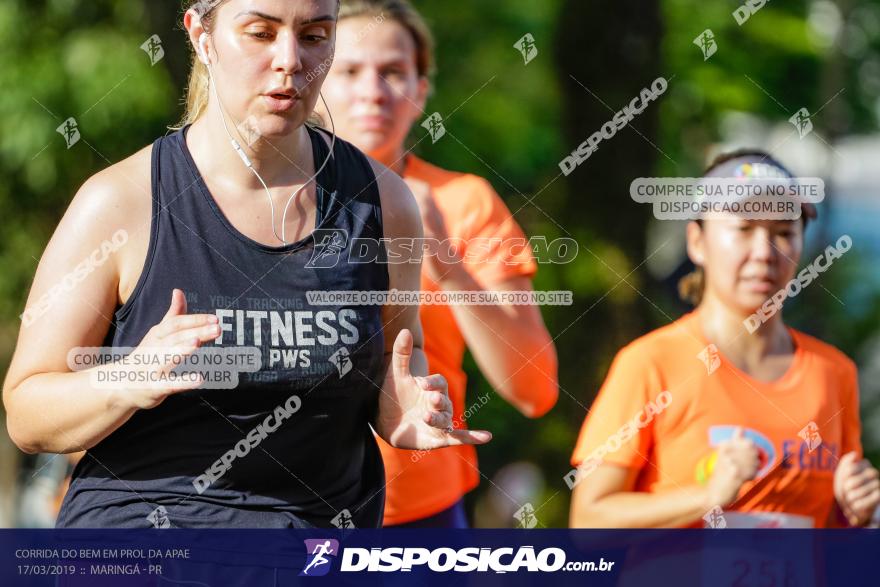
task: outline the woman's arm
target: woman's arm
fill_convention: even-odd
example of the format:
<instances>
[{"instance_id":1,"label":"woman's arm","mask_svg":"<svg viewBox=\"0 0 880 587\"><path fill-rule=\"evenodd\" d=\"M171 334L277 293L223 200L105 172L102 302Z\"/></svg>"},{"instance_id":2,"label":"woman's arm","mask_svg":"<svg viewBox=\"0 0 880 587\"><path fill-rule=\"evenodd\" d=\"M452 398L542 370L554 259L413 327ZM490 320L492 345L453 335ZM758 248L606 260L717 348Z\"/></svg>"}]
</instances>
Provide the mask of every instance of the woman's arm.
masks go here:
<instances>
[{"instance_id":1,"label":"woman's arm","mask_svg":"<svg viewBox=\"0 0 880 587\"><path fill-rule=\"evenodd\" d=\"M481 371L496 391L508 402L526 416L532 418L540 417L552 408L558 396L557 357L554 343L545 326L538 307L533 305L452 305L451 309L465 341ZM463 269L440 283L444 290L532 291L531 280L525 277L517 277L483 286Z\"/></svg>"},{"instance_id":2,"label":"woman's arm","mask_svg":"<svg viewBox=\"0 0 880 587\"><path fill-rule=\"evenodd\" d=\"M574 488L570 516L570 526L574 528L658 528L686 526L701 519L713 506L705 486L690 486L661 493L633 492L639 470L603 463Z\"/></svg>"},{"instance_id":3,"label":"woman's arm","mask_svg":"<svg viewBox=\"0 0 880 587\"><path fill-rule=\"evenodd\" d=\"M423 337L417 304L393 305L389 304L382 307L383 332L385 340L386 374L380 394L379 411L376 420L376 432L394 447L412 449L430 449L459 444L481 444L489 441L492 436L488 432L452 429L452 408L445 379L439 375L428 376L428 365L423 349ZM403 181L378 163L372 162L381 199L384 237L390 240L386 246L394 247L403 239L417 239L422 237L421 221L415 200ZM389 288L401 291L419 292L421 263L388 263Z\"/></svg>"},{"instance_id":4,"label":"woman's arm","mask_svg":"<svg viewBox=\"0 0 880 587\"><path fill-rule=\"evenodd\" d=\"M119 299L120 280L124 277L126 284L135 283L146 256L151 214L149 167L149 148L127 160L99 173L84 184L73 200L52 237L40 261L29 296L15 352L3 386L3 396L10 438L25 452L68 453L91 448L127 421L137 409L156 406L171 390L132 390L106 389L92 385L92 374L99 369L110 370L117 368L114 364L74 373L68 365L68 352L77 347L97 347L103 343ZM196 336L205 317L183 316L168 324L164 335ZM120 230L125 231L124 245L110 255L94 254ZM169 318L185 313L184 297L178 291ZM154 342L173 342L159 337Z\"/></svg>"},{"instance_id":5,"label":"woman's arm","mask_svg":"<svg viewBox=\"0 0 880 587\"><path fill-rule=\"evenodd\" d=\"M508 402L528 417L539 417L551 409L558 397L557 358L555 348L537 306L500 304L496 305L449 305L458 326L481 371L496 391ZM440 261L437 255L428 255L423 260L428 276L445 291L532 291L531 279L524 276L511 276L483 284L458 254ZM446 243L449 233L445 221L435 201L431 186L425 182L414 178L405 178L416 199L424 226L425 236ZM506 263L508 259L493 259L491 263ZM490 208L494 205L491 195L485 207Z\"/></svg>"},{"instance_id":6,"label":"woman's arm","mask_svg":"<svg viewBox=\"0 0 880 587\"><path fill-rule=\"evenodd\" d=\"M658 493L634 492L640 470L604 463L580 480L574 490L571 504L570 523L572 527L654 528L686 526L698 521L716 506L723 508L735 502L742 485L756 475L759 463L758 451L754 443L743 436L742 429L738 429L733 438L720 444L717 449L718 457L711 477L706 485L689 485Z\"/></svg>"},{"instance_id":7,"label":"woman's arm","mask_svg":"<svg viewBox=\"0 0 880 587\"><path fill-rule=\"evenodd\" d=\"M386 246L389 251L388 258L405 258L406 248L396 251L404 239L420 239L423 233L416 203L406 186L397 176L378 164L373 164L381 197L384 238L388 239ZM383 306L382 312L386 362L390 361L393 353L393 345L399 333L404 329L408 329L412 334L413 344L411 363L412 374L418 376L428 375L428 364L424 349L424 338L419 315L419 304L401 305L387 305ZM389 288L404 291L418 292L420 288L420 271L422 266L418 263L402 262L386 264L389 275Z\"/></svg>"},{"instance_id":8,"label":"woman's arm","mask_svg":"<svg viewBox=\"0 0 880 587\"><path fill-rule=\"evenodd\" d=\"M26 453L44 452L67 453L89 448L126 421L135 410L125 407L113 391L91 387L89 371L72 373L67 364L68 350L80 346L100 346L106 336L117 299L116 285L119 278L118 254L112 254L69 291L57 287L85 260L121 227L114 182L109 171L100 173L85 183L74 198L52 237L39 263L26 305L26 309L17 344L4 385L3 394L10 437Z\"/></svg>"}]
</instances>

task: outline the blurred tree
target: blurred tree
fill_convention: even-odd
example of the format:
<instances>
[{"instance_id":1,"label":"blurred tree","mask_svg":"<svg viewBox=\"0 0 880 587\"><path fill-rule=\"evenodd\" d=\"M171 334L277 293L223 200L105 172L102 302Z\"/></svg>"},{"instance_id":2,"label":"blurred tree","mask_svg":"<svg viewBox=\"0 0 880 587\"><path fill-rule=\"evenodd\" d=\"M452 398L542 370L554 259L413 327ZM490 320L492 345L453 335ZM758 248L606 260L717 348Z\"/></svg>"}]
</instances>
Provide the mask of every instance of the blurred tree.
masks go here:
<instances>
[{"instance_id":1,"label":"blurred tree","mask_svg":"<svg viewBox=\"0 0 880 587\"><path fill-rule=\"evenodd\" d=\"M622 346L645 331L648 323L650 293L639 269L646 257L646 229L650 213L648 207L636 203L629 197L629 185L634 178L653 176L659 158L667 156L657 144L658 105L655 101L610 139L603 139L596 150L566 178L570 201L565 213L566 224L579 232L582 248L582 261L595 264L613 286L577 290L581 303L601 303L584 315L582 307L574 308L572 319L578 319L576 332L569 335L568 345L576 349L590 349L590 353L565 363L577 365L569 374L581 373L573 387L584 402L593 396L611 356ZM660 76L672 77L662 66L659 52L663 29L658 4L627 0L606 5L569 0L560 8L557 41L557 73L562 83L566 152L575 150L579 144L598 131ZM585 22L602 25L590 27L590 35L583 35ZM582 410L572 410L574 416L583 418Z\"/></svg>"},{"instance_id":2,"label":"blurred tree","mask_svg":"<svg viewBox=\"0 0 880 587\"><path fill-rule=\"evenodd\" d=\"M75 192L87 177L150 143L175 118L175 90L161 61L152 66L149 55L140 48L152 33L144 31L145 9L153 3L118 0L47 0L41 1L5 0L0 5L0 87L0 172L5 180L0 183L0 264L5 268L0 278L0 361L7 366L21 323L19 319L39 257ZM11 496L17 454L4 434L0 435L0 495ZM64 136L56 130L71 117L80 139L68 147Z\"/></svg>"},{"instance_id":3,"label":"blurred tree","mask_svg":"<svg viewBox=\"0 0 880 587\"><path fill-rule=\"evenodd\" d=\"M437 93L426 112L455 113L447 123L454 139L416 145L417 152L438 165L482 175L494 184L529 235L575 238L581 247L578 257L570 265L541 265L536 281L538 289L570 289L576 293L572 307L547 307L542 310L559 351L561 392L558 407L539 421L527 421L501 400L491 401L476 414L471 425L493 429L494 441L480 450L481 471L488 480L514 456L540 465L546 478L546 490L535 505L541 525L565 526L567 518L567 490L562 480L577 431L614 351L647 328L647 307L638 291L648 291L640 272L631 273L645 258L645 228L649 213L627 196L631 178L653 174L657 157L657 107L653 104L626 129L620 132L568 178L563 178L558 162L660 75L661 22L657 5L629 2L593 6L583 2L533 2L525 1L416 3L428 17L439 43ZM468 364L471 398L490 390L473 363ZM513 47L527 32L532 38L537 52L528 63ZM492 484L485 482L467 501L471 508L480 503ZM425 135L421 128L414 129L414 142ZM484 18L492 13L491 27Z\"/></svg>"},{"instance_id":4,"label":"blurred tree","mask_svg":"<svg viewBox=\"0 0 880 587\"><path fill-rule=\"evenodd\" d=\"M183 27L184 0L140 0L142 5L141 11L146 15L149 31L153 34L157 34L162 40L165 51L165 65L174 89L173 95L180 97L182 102L194 53L191 48L186 31Z\"/></svg>"}]
</instances>

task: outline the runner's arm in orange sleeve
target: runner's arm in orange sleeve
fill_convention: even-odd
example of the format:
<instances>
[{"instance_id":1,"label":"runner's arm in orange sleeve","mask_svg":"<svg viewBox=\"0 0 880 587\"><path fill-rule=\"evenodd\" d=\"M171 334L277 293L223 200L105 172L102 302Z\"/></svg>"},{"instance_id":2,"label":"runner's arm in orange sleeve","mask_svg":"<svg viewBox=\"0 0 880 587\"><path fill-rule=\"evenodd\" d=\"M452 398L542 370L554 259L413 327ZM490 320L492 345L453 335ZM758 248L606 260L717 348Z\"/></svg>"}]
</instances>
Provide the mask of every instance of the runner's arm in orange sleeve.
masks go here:
<instances>
[{"instance_id":1,"label":"runner's arm in orange sleeve","mask_svg":"<svg viewBox=\"0 0 880 587\"><path fill-rule=\"evenodd\" d=\"M683 526L699 520L712 506L705 487L695 485L659 494L637 491L637 480L641 472L650 465L647 457L655 447L654 420L628 434L623 434L626 424L643 411L662 385L653 371L649 359L628 346L619 352L612 363L605 381L590 409L581 429L571 462L578 469L566 477L570 487L574 483L569 520L571 527L645 528ZM610 442L614 437L621 438L621 442Z\"/></svg>"},{"instance_id":2,"label":"runner's arm in orange sleeve","mask_svg":"<svg viewBox=\"0 0 880 587\"><path fill-rule=\"evenodd\" d=\"M472 306L458 305L451 308L467 345L481 371L496 391L507 401L527 417L540 417L553 407L558 396L557 357L554 344L545 326L538 307L522 305ZM527 277L516 277L481 287L469 274L465 273L456 280L447 282L443 287L455 290L523 291L532 289L531 282Z\"/></svg>"},{"instance_id":3,"label":"runner's arm in orange sleeve","mask_svg":"<svg viewBox=\"0 0 880 587\"><path fill-rule=\"evenodd\" d=\"M538 305L449 305L466 343L481 371L496 391L507 401L527 417L540 417L552 408L558 396L557 357L553 341L545 326ZM420 180L406 179L419 204L426 235L443 242L451 235L463 235L465 241L491 243L488 248L473 246L463 257L441 261L435 256L426 256L423 261L429 277L445 291L521 291L532 290L531 276L536 272L536 266L521 230L500 198L484 179L475 181L468 198L472 208L468 213L473 220L466 230L450 230L436 205L430 186ZM499 246L505 243L522 242L519 246Z\"/></svg>"}]
</instances>

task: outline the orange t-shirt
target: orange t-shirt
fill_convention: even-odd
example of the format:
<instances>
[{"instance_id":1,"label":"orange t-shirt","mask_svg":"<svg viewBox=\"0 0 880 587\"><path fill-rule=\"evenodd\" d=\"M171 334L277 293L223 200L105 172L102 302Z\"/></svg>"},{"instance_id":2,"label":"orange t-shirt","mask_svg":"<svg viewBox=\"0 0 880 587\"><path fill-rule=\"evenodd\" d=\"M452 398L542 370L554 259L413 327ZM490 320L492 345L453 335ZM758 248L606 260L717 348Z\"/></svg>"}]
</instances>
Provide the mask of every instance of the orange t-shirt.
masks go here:
<instances>
[{"instance_id":1,"label":"orange t-shirt","mask_svg":"<svg viewBox=\"0 0 880 587\"><path fill-rule=\"evenodd\" d=\"M703 336L698 312L694 312L633 342L618 353L597 398L584 423L571 462L583 472L579 482L589 483L588 471L601 462L639 469L635 490L654 493L706 482L712 472L714 447L731 437L738 425L757 446L761 460L757 478L743 485L736 502L724 510L734 512L770 512L790 514L817 527L825 527L833 504L833 474L840 457L851 450L861 454L857 372L855 364L838 349L790 328L796 347L792 365L780 379L770 383L758 381L728 362Z\"/></svg>"},{"instance_id":2,"label":"orange t-shirt","mask_svg":"<svg viewBox=\"0 0 880 587\"><path fill-rule=\"evenodd\" d=\"M457 251L463 255L466 269L483 286L518 276L532 277L538 269L529 246L510 247L510 239L527 239L501 199L487 181L477 176L444 170L410 155L403 175L424 181L431 186L434 199L446 226L450 238L464 238L464 246ZM386 525L403 523L427 517L450 507L480 483L476 452L473 446L459 446L424 452L395 449L378 438L385 466L387 483L384 521ZM466 375L462 367L466 345L451 309L443 305L421 306L420 316L425 338L424 348L429 364L429 372L442 374L447 380L455 421L461 422L465 408ZM439 291L438 285L427 278L423 270L420 288L425 291ZM505 239L504 246L496 239Z\"/></svg>"}]
</instances>

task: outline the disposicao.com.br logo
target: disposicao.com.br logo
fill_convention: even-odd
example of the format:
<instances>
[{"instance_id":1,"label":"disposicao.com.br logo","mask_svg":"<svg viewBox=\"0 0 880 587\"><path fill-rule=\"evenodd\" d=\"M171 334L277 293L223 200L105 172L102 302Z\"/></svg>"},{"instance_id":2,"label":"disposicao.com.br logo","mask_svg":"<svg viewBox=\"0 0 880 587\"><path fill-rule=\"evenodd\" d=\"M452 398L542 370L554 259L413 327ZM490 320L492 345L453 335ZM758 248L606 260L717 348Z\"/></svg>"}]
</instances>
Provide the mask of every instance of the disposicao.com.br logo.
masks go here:
<instances>
[{"instance_id":1,"label":"disposicao.com.br logo","mask_svg":"<svg viewBox=\"0 0 880 587\"><path fill-rule=\"evenodd\" d=\"M615 563L602 558L598 561L567 561L566 552L560 548L545 548L537 552L533 546L522 546L517 548L507 547L496 548L468 547L457 549L445 547L430 549L418 547L396 547L374 548L347 547L342 550L339 572L410 572L415 567L425 567L432 572L484 572L505 573L522 571L533 572L577 571L596 572L610 572ZM331 567L331 557L336 557L339 552L338 542L329 539L305 540L308 556L306 564L300 576L315 576L326 575Z\"/></svg>"}]
</instances>

